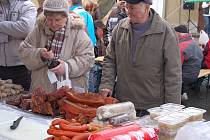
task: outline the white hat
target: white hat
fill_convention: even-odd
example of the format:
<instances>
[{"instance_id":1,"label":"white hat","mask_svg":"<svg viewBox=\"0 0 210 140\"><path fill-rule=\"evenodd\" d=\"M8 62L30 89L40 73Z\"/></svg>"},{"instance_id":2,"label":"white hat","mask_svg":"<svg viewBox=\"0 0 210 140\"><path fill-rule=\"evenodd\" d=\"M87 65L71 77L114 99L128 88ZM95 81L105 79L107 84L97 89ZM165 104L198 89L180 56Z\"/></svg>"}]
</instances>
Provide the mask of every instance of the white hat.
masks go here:
<instances>
[{"instance_id":1,"label":"white hat","mask_svg":"<svg viewBox=\"0 0 210 140\"><path fill-rule=\"evenodd\" d=\"M45 13L45 11L56 12L63 12L67 14L68 16L69 10L68 4L67 0L45 0L43 4L43 9Z\"/></svg>"}]
</instances>

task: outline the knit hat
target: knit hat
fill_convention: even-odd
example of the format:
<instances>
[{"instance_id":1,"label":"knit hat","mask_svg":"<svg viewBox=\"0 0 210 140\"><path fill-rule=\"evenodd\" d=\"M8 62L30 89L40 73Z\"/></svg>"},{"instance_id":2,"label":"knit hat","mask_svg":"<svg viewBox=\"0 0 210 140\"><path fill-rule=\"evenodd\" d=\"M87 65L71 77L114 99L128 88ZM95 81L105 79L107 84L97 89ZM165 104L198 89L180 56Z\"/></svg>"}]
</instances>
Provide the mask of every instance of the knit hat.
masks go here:
<instances>
[{"instance_id":1,"label":"knit hat","mask_svg":"<svg viewBox=\"0 0 210 140\"><path fill-rule=\"evenodd\" d=\"M146 2L144 3L148 4L152 5L153 1L151 0L125 0L126 2L132 4L136 4L140 2Z\"/></svg>"},{"instance_id":2,"label":"knit hat","mask_svg":"<svg viewBox=\"0 0 210 140\"><path fill-rule=\"evenodd\" d=\"M174 30L177 32L182 33L188 33L188 30L186 26L184 25L180 25L175 27L174 26Z\"/></svg>"},{"instance_id":3,"label":"knit hat","mask_svg":"<svg viewBox=\"0 0 210 140\"><path fill-rule=\"evenodd\" d=\"M67 14L68 16L69 10L68 4L67 0L45 0L43 4L43 9L44 11L57 12L63 12Z\"/></svg>"}]
</instances>

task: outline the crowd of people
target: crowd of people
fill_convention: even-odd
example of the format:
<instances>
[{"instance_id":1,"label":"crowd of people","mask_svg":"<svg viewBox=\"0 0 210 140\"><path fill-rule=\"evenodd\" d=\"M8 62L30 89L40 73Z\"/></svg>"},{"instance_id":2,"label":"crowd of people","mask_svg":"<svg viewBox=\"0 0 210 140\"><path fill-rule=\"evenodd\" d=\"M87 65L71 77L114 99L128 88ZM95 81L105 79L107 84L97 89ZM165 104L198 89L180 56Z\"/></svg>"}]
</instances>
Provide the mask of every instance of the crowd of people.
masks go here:
<instances>
[{"instance_id":1,"label":"crowd of people","mask_svg":"<svg viewBox=\"0 0 210 140\"><path fill-rule=\"evenodd\" d=\"M0 79L12 79L15 84L21 84L25 90L32 91L41 85L47 92L51 92L62 86L69 86L74 89L83 92L98 92L104 96L113 96L121 102L126 101L130 101L134 103L137 112L137 116L142 116L148 114L147 109L169 102L181 104L181 95L186 95L192 83L196 82L199 72L202 67L209 68L210 52L210 42L208 42L203 53L185 26L181 25L174 28L166 21L159 16L156 11L151 8L153 0L117 0L111 11L106 23L102 22L97 4L94 0L87 0L85 4L80 0L43 0L38 10L30 0L1 0L0 7L2 9L0 27ZM101 71L103 75L97 76L97 85L95 89L96 82L91 81L93 77L91 72L94 68ZM103 64L100 63L100 69L94 59L98 56L104 56Z\"/></svg>"}]
</instances>

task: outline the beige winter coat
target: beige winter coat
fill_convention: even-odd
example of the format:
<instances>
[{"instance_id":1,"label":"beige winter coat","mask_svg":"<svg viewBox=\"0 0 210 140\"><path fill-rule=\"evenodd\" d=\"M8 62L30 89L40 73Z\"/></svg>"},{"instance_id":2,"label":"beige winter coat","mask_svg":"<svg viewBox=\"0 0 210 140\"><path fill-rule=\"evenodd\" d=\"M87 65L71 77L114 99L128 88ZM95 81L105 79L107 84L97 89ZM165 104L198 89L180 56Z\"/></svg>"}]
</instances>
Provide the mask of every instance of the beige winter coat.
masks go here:
<instances>
[{"instance_id":1,"label":"beige winter coat","mask_svg":"<svg viewBox=\"0 0 210 140\"><path fill-rule=\"evenodd\" d=\"M60 59L64 60L68 64L69 68L69 76L73 87L78 87L83 88L87 91L87 74L94 63L94 49L90 40L88 36L84 30L84 24L78 19L69 16L68 21L66 27L64 43L61 51L61 55ZM40 57L40 53L46 45L47 41L47 35L53 34L45 24L45 16L41 15L37 20L37 24L35 28L27 37L21 44L19 50L21 59L28 69L32 71L32 76L31 89L29 90L33 90L40 86L44 88L47 92L49 92L56 90L56 84L51 84L47 75L48 68L46 62L43 62Z\"/></svg>"}]
</instances>

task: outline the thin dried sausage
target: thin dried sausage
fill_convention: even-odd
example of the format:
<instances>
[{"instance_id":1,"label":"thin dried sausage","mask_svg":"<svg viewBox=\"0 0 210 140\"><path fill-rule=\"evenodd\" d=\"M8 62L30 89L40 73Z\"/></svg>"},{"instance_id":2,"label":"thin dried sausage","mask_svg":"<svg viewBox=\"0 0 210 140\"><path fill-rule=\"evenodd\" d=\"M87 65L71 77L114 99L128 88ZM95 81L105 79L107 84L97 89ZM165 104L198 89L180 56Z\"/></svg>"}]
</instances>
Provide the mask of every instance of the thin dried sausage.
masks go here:
<instances>
[{"instance_id":1,"label":"thin dried sausage","mask_svg":"<svg viewBox=\"0 0 210 140\"><path fill-rule=\"evenodd\" d=\"M78 105L67 100L63 100L62 109L68 112L75 114L81 114L79 113L84 114L87 116L94 117L96 116L96 108L92 108L90 107L84 108Z\"/></svg>"},{"instance_id":2,"label":"thin dried sausage","mask_svg":"<svg viewBox=\"0 0 210 140\"><path fill-rule=\"evenodd\" d=\"M60 126L61 129L64 130L76 132L84 132L88 130L88 128L87 124L85 124L78 126L68 125L61 123Z\"/></svg>"},{"instance_id":3,"label":"thin dried sausage","mask_svg":"<svg viewBox=\"0 0 210 140\"><path fill-rule=\"evenodd\" d=\"M48 129L47 132L49 135L58 136L56 137L65 136L70 137L70 138L77 135L81 134L81 133L69 131L60 130L52 129Z\"/></svg>"},{"instance_id":4,"label":"thin dried sausage","mask_svg":"<svg viewBox=\"0 0 210 140\"><path fill-rule=\"evenodd\" d=\"M62 123L69 124L70 122L64 119L59 118L54 120L53 120L51 124L54 125L59 125L62 121Z\"/></svg>"}]
</instances>

